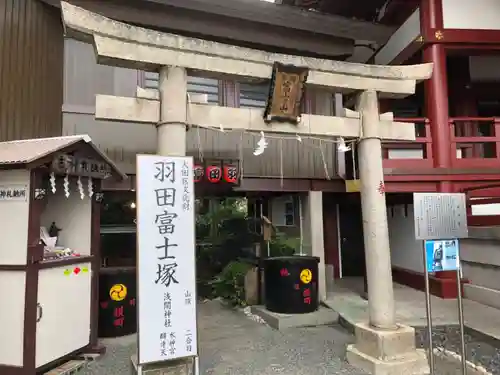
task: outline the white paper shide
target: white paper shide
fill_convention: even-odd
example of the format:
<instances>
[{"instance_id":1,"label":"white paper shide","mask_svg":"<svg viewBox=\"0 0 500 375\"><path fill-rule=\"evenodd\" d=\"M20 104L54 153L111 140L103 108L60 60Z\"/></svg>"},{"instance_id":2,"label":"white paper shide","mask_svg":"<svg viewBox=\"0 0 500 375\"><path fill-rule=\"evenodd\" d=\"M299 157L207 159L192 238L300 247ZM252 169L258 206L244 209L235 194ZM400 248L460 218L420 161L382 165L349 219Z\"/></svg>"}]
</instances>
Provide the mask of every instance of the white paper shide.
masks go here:
<instances>
[{"instance_id":1,"label":"white paper shide","mask_svg":"<svg viewBox=\"0 0 500 375\"><path fill-rule=\"evenodd\" d=\"M138 338L139 351L138 355L140 364L152 363L197 355L195 255L194 194L193 161L191 157L168 157L152 155L138 155L137 160L137 215L138 237L138 321L139 325Z\"/></svg>"}]
</instances>

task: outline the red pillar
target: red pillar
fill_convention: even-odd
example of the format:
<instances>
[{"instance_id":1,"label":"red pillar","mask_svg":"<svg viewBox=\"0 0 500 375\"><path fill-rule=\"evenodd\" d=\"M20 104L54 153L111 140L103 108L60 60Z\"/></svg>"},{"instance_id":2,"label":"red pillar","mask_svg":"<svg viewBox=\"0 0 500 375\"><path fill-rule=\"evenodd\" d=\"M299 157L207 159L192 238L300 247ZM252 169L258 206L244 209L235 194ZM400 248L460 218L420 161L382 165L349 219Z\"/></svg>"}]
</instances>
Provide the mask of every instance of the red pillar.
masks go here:
<instances>
[{"instance_id":1,"label":"red pillar","mask_svg":"<svg viewBox=\"0 0 500 375\"><path fill-rule=\"evenodd\" d=\"M431 43L425 46L423 50L423 62L432 62L434 65L432 78L424 82L425 102L425 113L430 122L434 163L434 168L451 168L452 151L451 147L449 118L448 83L446 57L446 51L443 44ZM424 40L443 28L442 0L421 0L420 14L421 30ZM434 285L432 292L443 298L456 298L457 289L454 272L438 272L433 280ZM453 191L453 184L447 180L438 183L438 192L448 193Z\"/></svg>"},{"instance_id":2,"label":"red pillar","mask_svg":"<svg viewBox=\"0 0 500 375\"><path fill-rule=\"evenodd\" d=\"M430 62L434 64L434 68L432 78L424 82L425 100L425 111L426 117L430 119L432 143L434 162L434 167L439 168L451 168L451 158L449 114L446 55L446 51L443 44L429 44L424 47L423 54L423 62ZM421 25L422 33L424 37L435 33L435 31L443 28L442 5L441 0L422 0L420 9ZM447 181L439 183L438 192L452 192L452 184Z\"/></svg>"}]
</instances>

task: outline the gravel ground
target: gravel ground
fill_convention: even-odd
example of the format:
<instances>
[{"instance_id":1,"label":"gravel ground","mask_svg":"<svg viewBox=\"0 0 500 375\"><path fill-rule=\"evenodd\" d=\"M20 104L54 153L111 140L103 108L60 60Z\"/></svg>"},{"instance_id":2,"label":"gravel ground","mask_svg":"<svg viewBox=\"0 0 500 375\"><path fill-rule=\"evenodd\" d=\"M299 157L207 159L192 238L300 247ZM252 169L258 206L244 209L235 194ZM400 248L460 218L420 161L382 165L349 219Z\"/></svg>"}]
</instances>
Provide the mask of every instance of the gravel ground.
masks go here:
<instances>
[{"instance_id":1,"label":"gravel ground","mask_svg":"<svg viewBox=\"0 0 500 375\"><path fill-rule=\"evenodd\" d=\"M489 372L496 375L500 373L500 344L497 342L476 333L466 331L465 339L466 345L466 356L467 360L477 365L481 365ZM435 348L440 347L453 352L460 354L460 331L458 326L433 327L433 344ZM418 347L427 347L428 343L428 336L426 328L416 328L416 341ZM459 368L457 364L457 369Z\"/></svg>"},{"instance_id":2,"label":"gravel ground","mask_svg":"<svg viewBox=\"0 0 500 375\"><path fill-rule=\"evenodd\" d=\"M200 304L199 311L200 351L200 366L202 375L268 375L272 374L291 375L332 375L336 374L355 375L366 375L345 362L345 347L354 339L348 332L339 327L317 327L277 331L245 315L244 311L237 311L226 308L216 301ZM91 375L122 375L129 374L129 359L135 350L135 336L103 341L107 347L107 354L97 361L89 364L82 374Z\"/></svg>"},{"instance_id":3,"label":"gravel ground","mask_svg":"<svg viewBox=\"0 0 500 375\"><path fill-rule=\"evenodd\" d=\"M276 331L250 316L247 311L236 311L225 307L216 301L200 304L199 313L201 375L268 375L272 374L293 375L331 375L335 374L356 375L365 375L362 371L355 369L345 362L345 349L347 344L353 342L354 338L348 331L339 326L328 327L326 326ZM86 375L125 375L130 373L129 359L136 349L135 335L122 338L102 340L107 349L107 354L97 361L90 363L82 373ZM500 344L468 331L466 335L467 359L473 363L481 365L494 375L500 375ZM445 327L435 327L433 333L434 345L456 353L460 352L460 339L458 326ZM436 375L449 375L460 374L460 363L454 358L436 358ZM416 328L417 347L427 347L427 333L425 328ZM475 371L470 371L467 375L472 375Z\"/></svg>"}]
</instances>

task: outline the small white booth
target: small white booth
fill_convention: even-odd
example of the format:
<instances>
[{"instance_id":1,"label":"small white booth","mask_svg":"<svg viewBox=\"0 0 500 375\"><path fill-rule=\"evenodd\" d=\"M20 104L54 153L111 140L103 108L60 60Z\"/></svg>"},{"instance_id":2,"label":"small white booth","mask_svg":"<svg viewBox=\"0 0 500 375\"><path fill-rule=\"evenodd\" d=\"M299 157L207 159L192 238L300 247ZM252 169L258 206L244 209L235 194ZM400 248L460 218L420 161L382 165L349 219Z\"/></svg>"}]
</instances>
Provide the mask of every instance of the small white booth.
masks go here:
<instances>
[{"instance_id":1,"label":"small white booth","mask_svg":"<svg viewBox=\"0 0 500 375\"><path fill-rule=\"evenodd\" d=\"M98 299L98 278L100 263L100 223L101 181L106 178L126 178L107 157L94 146L88 136L63 137L6 142L0 143L0 299L2 303L0 310L0 374L35 374L83 352L102 352L97 343Z\"/></svg>"}]
</instances>

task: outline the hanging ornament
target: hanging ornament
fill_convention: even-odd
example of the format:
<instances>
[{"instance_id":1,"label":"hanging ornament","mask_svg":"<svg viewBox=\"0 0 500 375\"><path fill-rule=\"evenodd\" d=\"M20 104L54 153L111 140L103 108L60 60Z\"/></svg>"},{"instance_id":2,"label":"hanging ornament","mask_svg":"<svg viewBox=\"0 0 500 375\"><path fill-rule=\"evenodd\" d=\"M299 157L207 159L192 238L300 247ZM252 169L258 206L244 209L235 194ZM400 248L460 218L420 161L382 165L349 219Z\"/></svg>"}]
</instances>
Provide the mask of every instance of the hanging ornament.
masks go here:
<instances>
[{"instance_id":1,"label":"hanging ornament","mask_svg":"<svg viewBox=\"0 0 500 375\"><path fill-rule=\"evenodd\" d=\"M234 165L225 165L224 168L224 180L229 183L233 184L237 184L238 182L238 167Z\"/></svg>"},{"instance_id":2,"label":"hanging ornament","mask_svg":"<svg viewBox=\"0 0 500 375\"><path fill-rule=\"evenodd\" d=\"M341 136L339 139L338 147L338 151L341 152L347 152L351 150L351 147L346 145L345 141Z\"/></svg>"},{"instance_id":3,"label":"hanging ornament","mask_svg":"<svg viewBox=\"0 0 500 375\"><path fill-rule=\"evenodd\" d=\"M80 175L77 180L77 186L80 194L80 198L83 200L85 197L84 189Z\"/></svg>"},{"instance_id":4,"label":"hanging ornament","mask_svg":"<svg viewBox=\"0 0 500 375\"><path fill-rule=\"evenodd\" d=\"M222 177L222 171L220 166L216 165L212 165L208 167L207 168L207 178L210 183L219 183Z\"/></svg>"},{"instance_id":5,"label":"hanging ornament","mask_svg":"<svg viewBox=\"0 0 500 375\"><path fill-rule=\"evenodd\" d=\"M203 178L205 173L204 169L202 165L195 165L193 169L194 180L195 184L196 182L200 182Z\"/></svg>"},{"instance_id":6,"label":"hanging ornament","mask_svg":"<svg viewBox=\"0 0 500 375\"><path fill-rule=\"evenodd\" d=\"M55 194L56 192L56 179L55 174L53 171L50 175L50 180L49 178L52 193Z\"/></svg>"},{"instance_id":7,"label":"hanging ornament","mask_svg":"<svg viewBox=\"0 0 500 375\"><path fill-rule=\"evenodd\" d=\"M266 139L265 140L265 136L264 132L261 131L260 134L261 138L260 139L257 143L257 146L253 154L256 156L259 156L263 154L268 145L268 143Z\"/></svg>"},{"instance_id":8,"label":"hanging ornament","mask_svg":"<svg viewBox=\"0 0 500 375\"><path fill-rule=\"evenodd\" d=\"M69 198L70 194L69 187L69 178L67 174L64 179L63 188L64 186L64 191L66 198Z\"/></svg>"},{"instance_id":9,"label":"hanging ornament","mask_svg":"<svg viewBox=\"0 0 500 375\"><path fill-rule=\"evenodd\" d=\"M91 199L93 195L94 194L93 187L93 181L91 177L89 177L88 180L88 195Z\"/></svg>"}]
</instances>

